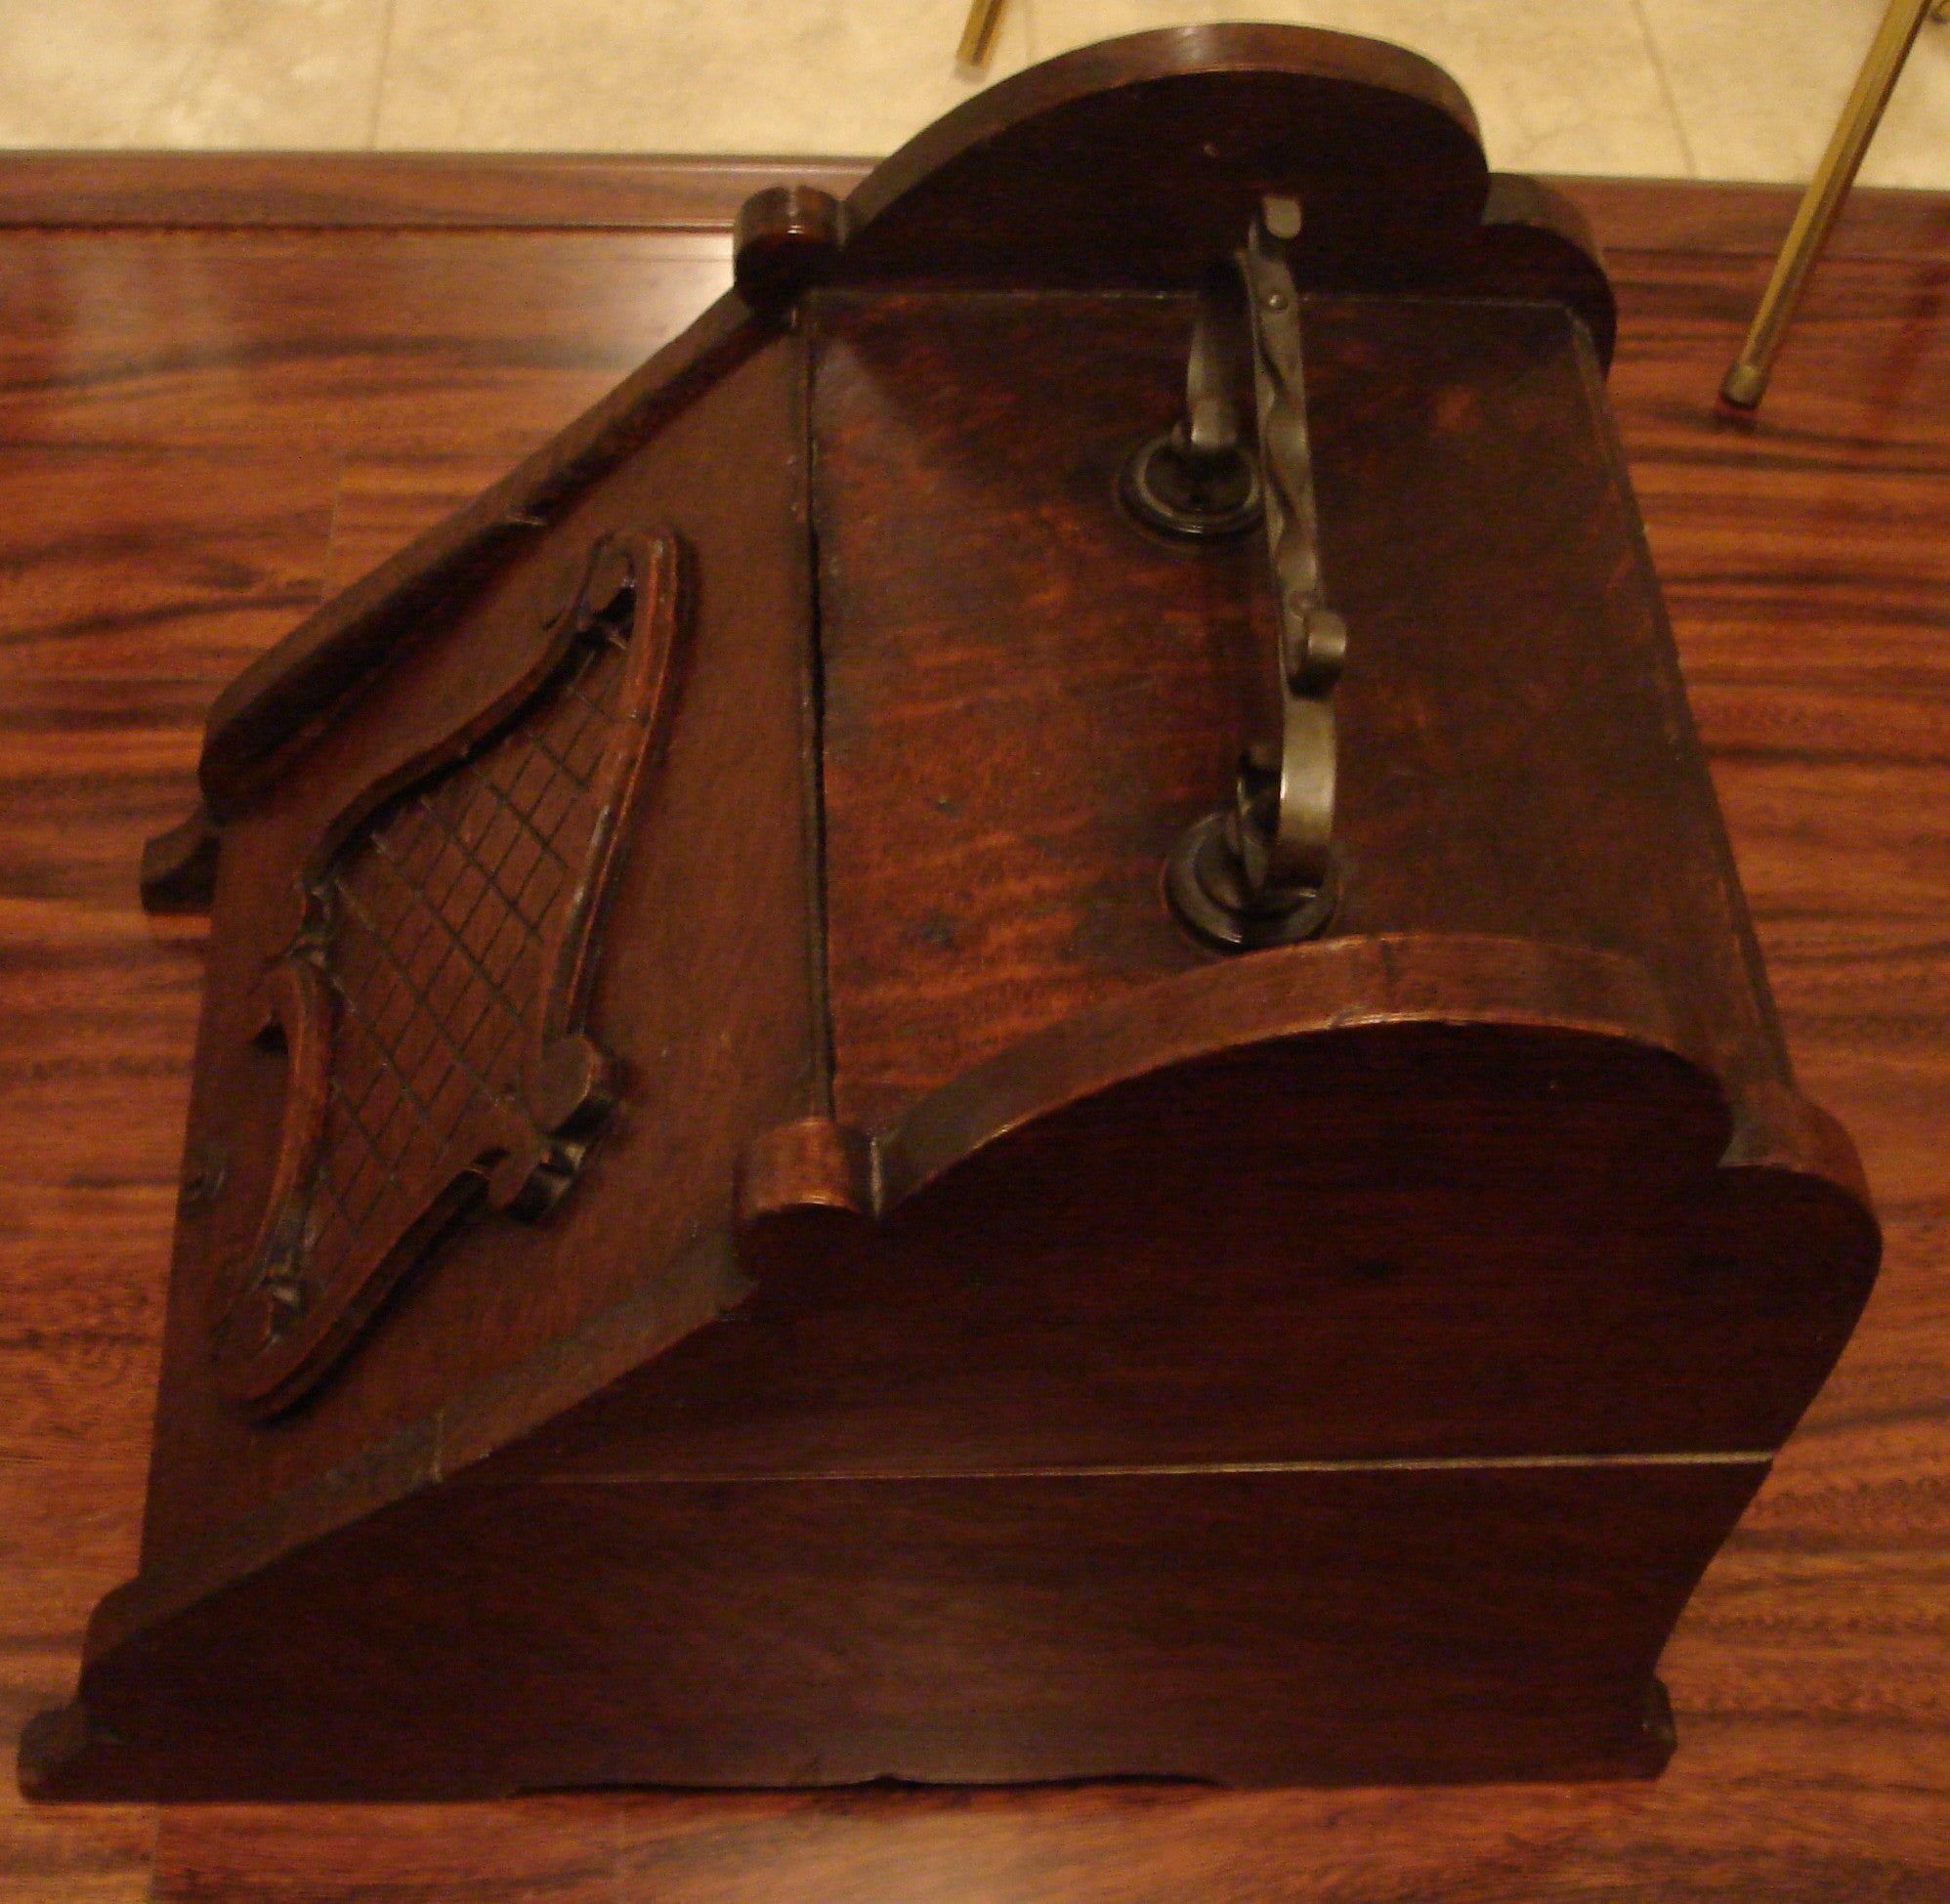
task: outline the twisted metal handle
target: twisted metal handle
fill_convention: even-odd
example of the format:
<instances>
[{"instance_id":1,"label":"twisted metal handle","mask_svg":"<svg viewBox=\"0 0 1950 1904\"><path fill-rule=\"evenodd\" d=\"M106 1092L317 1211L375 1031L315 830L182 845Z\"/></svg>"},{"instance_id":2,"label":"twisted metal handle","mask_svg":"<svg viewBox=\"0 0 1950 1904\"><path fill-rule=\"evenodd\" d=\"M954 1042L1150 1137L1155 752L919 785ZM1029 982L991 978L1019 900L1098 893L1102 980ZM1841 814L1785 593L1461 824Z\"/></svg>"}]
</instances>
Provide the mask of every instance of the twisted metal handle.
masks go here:
<instances>
[{"instance_id":1,"label":"twisted metal handle","mask_svg":"<svg viewBox=\"0 0 1950 1904\"><path fill-rule=\"evenodd\" d=\"M1270 196L1261 203L1245 246L1202 296L1187 377L1187 417L1172 433L1142 445L1125 471L1124 498L1141 520L1175 533L1205 537L1238 532L1263 517L1280 633L1259 715L1242 750L1233 802L1191 827L1171 855L1166 888L1182 918L1203 940L1225 949L1245 949L1307 937L1323 929L1335 904L1333 846L1337 740L1332 697L1346 658L1346 624L1328 605L1323 587L1298 299L1285 252L1301 228L1301 208L1294 199ZM1234 341L1242 326L1248 339L1256 443L1251 458L1244 452Z\"/></svg>"},{"instance_id":2,"label":"twisted metal handle","mask_svg":"<svg viewBox=\"0 0 1950 1904\"><path fill-rule=\"evenodd\" d=\"M1319 894L1330 875L1335 779L1336 734L1331 697L1345 660L1345 624L1324 601L1297 293L1283 249L1300 231L1300 207L1292 199L1268 198L1237 262L1245 284L1251 331L1261 492L1280 629L1275 704L1280 710L1279 733L1265 738L1258 759L1251 743L1238 796L1238 847L1249 890L1264 904Z\"/></svg>"}]
</instances>

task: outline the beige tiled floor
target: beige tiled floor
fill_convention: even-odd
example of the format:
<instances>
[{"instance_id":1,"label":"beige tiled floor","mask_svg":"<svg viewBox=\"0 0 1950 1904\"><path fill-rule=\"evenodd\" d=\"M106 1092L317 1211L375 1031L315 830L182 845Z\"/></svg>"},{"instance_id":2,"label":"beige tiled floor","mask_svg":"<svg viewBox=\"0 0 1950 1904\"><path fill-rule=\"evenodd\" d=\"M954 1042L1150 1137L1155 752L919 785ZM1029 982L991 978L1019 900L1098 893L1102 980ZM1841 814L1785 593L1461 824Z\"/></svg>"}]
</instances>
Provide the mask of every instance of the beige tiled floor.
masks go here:
<instances>
[{"instance_id":1,"label":"beige tiled floor","mask_svg":"<svg viewBox=\"0 0 1950 1904\"><path fill-rule=\"evenodd\" d=\"M982 82L953 65L965 0L0 0L0 146L873 153L889 149ZM1230 17L1285 20L1375 34L1418 49L1451 69L1475 101L1494 163L1541 171L1791 180L1804 176L1818 153L1881 12L1883 0L1011 0L991 79L1079 43L1149 26ZM1927 27L1863 172L1874 183L1950 187L1950 26L1930 26Z\"/></svg>"}]
</instances>

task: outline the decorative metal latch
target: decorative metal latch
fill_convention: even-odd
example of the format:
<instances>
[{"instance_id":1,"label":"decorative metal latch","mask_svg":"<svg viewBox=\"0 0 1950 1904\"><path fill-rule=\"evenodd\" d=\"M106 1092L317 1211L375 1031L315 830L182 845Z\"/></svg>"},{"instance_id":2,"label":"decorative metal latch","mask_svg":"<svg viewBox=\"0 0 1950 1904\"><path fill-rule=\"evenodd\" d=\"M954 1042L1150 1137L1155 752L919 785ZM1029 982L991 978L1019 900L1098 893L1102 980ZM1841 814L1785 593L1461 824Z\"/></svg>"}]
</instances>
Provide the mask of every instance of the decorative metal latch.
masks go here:
<instances>
[{"instance_id":1,"label":"decorative metal latch","mask_svg":"<svg viewBox=\"0 0 1950 1904\"><path fill-rule=\"evenodd\" d=\"M1306 938L1325 927L1335 902L1333 849L1336 740L1332 696L1345 660L1346 625L1327 605L1322 581L1297 295L1284 250L1301 231L1301 207L1294 199L1271 195L1263 200L1244 249L1212 275L1201 300L1188 366L1186 415L1171 431L1139 446L1123 472L1123 499L1140 521L1170 533L1200 538L1239 534L1263 519L1278 611L1279 642L1263 702L1242 750L1233 802L1189 827L1167 862L1166 890L1179 915L1202 940L1224 950L1244 950ZM1252 453L1245 447L1238 362L1250 357L1255 431Z\"/></svg>"}]
</instances>

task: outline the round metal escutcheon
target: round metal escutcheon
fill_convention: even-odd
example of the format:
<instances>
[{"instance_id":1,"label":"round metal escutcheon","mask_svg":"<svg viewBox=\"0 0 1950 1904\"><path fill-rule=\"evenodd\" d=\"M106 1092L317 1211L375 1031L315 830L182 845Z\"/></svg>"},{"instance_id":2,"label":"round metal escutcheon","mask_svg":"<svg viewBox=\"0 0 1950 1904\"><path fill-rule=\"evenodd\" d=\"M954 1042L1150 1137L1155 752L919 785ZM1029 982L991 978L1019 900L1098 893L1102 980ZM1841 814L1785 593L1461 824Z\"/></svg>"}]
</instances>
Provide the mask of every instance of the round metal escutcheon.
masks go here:
<instances>
[{"instance_id":1,"label":"round metal escutcheon","mask_svg":"<svg viewBox=\"0 0 1950 1904\"><path fill-rule=\"evenodd\" d=\"M1254 459L1238 449L1220 458L1194 459L1179 447L1171 431L1141 443L1125 461L1120 484L1120 496L1126 510L1142 525L1177 537L1201 539L1234 536L1255 526L1261 516L1260 482Z\"/></svg>"},{"instance_id":2,"label":"round metal escutcheon","mask_svg":"<svg viewBox=\"0 0 1950 1904\"><path fill-rule=\"evenodd\" d=\"M1183 925L1205 945L1221 952L1249 951L1303 941L1319 934L1331 920L1339 898L1337 876L1332 867L1319 890L1291 895L1291 903L1272 907L1254 899L1245 890L1225 830L1227 814L1216 812L1194 824L1180 838L1166 865L1165 889L1169 904Z\"/></svg>"}]
</instances>

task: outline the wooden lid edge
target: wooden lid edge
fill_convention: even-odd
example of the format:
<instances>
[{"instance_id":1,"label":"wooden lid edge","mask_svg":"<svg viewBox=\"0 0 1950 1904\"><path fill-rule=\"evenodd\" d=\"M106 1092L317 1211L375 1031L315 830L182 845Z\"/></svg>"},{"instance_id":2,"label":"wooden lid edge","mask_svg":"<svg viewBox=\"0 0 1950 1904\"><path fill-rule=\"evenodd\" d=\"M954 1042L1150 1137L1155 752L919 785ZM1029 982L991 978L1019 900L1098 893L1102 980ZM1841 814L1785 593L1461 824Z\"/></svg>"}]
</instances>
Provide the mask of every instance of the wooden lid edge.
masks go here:
<instances>
[{"instance_id":1,"label":"wooden lid edge","mask_svg":"<svg viewBox=\"0 0 1950 1904\"><path fill-rule=\"evenodd\" d=\"M1465 935L1392 935L1330 940L1267 951L1194 969L1081 1012L1021 1041L910 1107L880 1137L885 1206L890 1206L1003 1134L1120 1083L1184 1063L1267 1041L1382 1024L1484 1024L1586 1032L1662 1050L1717 1081L1709 1044L1633 959L1586 948Z\"/></svg>"}]
</instances>

